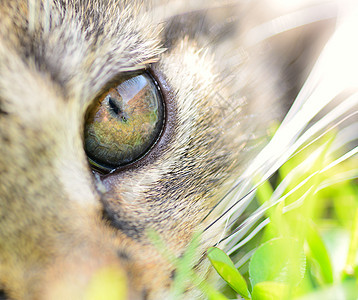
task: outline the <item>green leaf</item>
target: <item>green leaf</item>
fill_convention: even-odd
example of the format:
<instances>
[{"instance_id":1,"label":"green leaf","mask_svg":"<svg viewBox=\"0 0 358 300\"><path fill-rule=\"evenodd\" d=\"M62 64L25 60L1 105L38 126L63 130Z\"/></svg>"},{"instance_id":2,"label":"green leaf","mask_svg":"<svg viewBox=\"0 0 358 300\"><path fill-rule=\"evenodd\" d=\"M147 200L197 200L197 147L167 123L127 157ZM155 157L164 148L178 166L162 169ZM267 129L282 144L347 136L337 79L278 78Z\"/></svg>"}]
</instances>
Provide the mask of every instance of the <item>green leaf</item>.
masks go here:
<instances>
[{"instance_id":1,"label":"green leaf","mask_svg":"<svg viewBox=\"0 0 358 300\"><path fill-rule=\"evenodd\" d=\"M310 252L307 257L317 262L319 274L321 279L323 283L329 284L333 284L333 272L331 263L329 255L324 243L314 225L310 221L308 228L307 236L306 237Z\"/></svg>"},{"instance_id":2,"label":"green leaf","mask_svg":"<svg viewBox=\"0 0 358 300\"><path fill-rule=\"evenodd\" d=\"M288 297L290 293L290 289L288 285L280 282L267 281L265 282L261 282L255 285L253 289L252 295L252 299L255 300L267 300L288 299Z\"/></svg>"},{"instance_id":3,"label":"green leaf","mask_svg":"<svg viewBox=\"0 0 358 300\"><path fill-rule=\"evenodd\" d=\"M354 276L356 263L356 259L358 251L358 208L356 208L355 211L355 217L352 226L350 241L349 249L346 262L344 273L345 275Z\"/></svg>"},{"instance_id":4,"label":"green leaf","mask_svg":"<svg viewBox=\"0 0 358 300\"><path fill-rule=\"evenodd\" d=\"M358 201L357 194L358 190L354 188L351 181L346 181L327 188L322 191L325 195L327 199L333 198L334 209L336 218L345 228L350 229L352 225L352 221L354 218L355 209L358 205Z\"/></svg>"},{"instance_id":5,"label":"green leaf","mask_svg":"<svg viewBox=\"0 0 358 300\"><path fill-rule=\"evenodd\" d=\"M98 300L102 299L115 300L123 300L127 299L127 280L125 275L123 271L115 268L108 267L99 270L95 273L91 279L87 291L86 289L85 300Z\"/></svg>"},{"instance_id":6,"label":"green leaf","mask_svg":"<svg viewBox=\"0 0 358 300\"><path fill-rule=\"evenodd\" d=\"M278 238L269 241L263 244L256 250L251 259L249 266L249 271L251 284L253 287L260 282L271 281L286 283L293 285L297 285L304 276L306 266L306 262L302 247L297 241L291 238Z\"/></svg>"},{"instance_id":7,"label":"green leaf","mask_svg":"<svg viewBox=\"0 0 358 300\"><path fill-rule=\"evenodd\" d=\"M225 296L216 290L204 281L200 281L200 282L198 285L198 286L205 295L207 296L208 300L229 300Z\"/></svg>"},{"instance_id":8,"label":"green leaf","mask_svg":"<svg viewBox=\"0 0 358 300\"><path fill-rule=\"evenodd\" d=\"M208 257L213 266L220 276L239 294L246 299L250 299L250 294L248 290L247 284L241 274L240 274L231 260L223 251L217 248L213 247L208 249Z\"/></svg>"},{"instance_id":9,"label":"green leaf","mask_svg":"<svg viewBox=\"0 0 358 300\"><path fill-rule=\"evenodd\" d=\"M267 180L257 187L256 192L256 198L259 200L260 204L263 204L270 199L273 193L273 189L269 181ZM255 181L260 182L259 178Z\"/></svg>"},{"instance_id":10,"label":"green leaf","mask_svg":"<svg viewBox=\"0 0 358 300\"><path fill-rule=\"evenodd\" d=\"M147 233L148 237L154 245L168 261L171 264L176 267L176 273L173 284L172 289L171 295L171 299L181 299L184 291L189 282L190 282L200 289L207 297L210 300L228 300L225 296L216 290L194 271L192 267L195 260L194 258L199 244L200 233L195 233L183 256L178 259L168 248L158 233L153 230L148 230Z\"/></svg>"},{"instance_id":11,"label":"green leaf","mask_svg":"<svg viewBox=\"0 0 358 300\"><path fill-rule=\"evenodd\" d=\"M342 282L338 284L330 286L328 286L322 289L316 290L313 292L305 295L299 298L299 300L321 300L319 299L326 300L335 300L340 299L351 300L355 300L357 299L358 291L358 285L355 280L351 280L347 282Z\"/></svg>"},{"instance_id":12,"label":"green leaf","mask_svg":"<svg viewBox=\"0 0 358 300\"><path fill-rule=\"evenodd\" d=\"M182 296L188 284L189 279L190 281L192 267L195 257L195 253L198 248L199 242L199 234L195 234L192 239L186 250L181 258L177 260L176 267L176 273L173 284L172 289L173 290L172 297L174 299L178 299L182 298Z\"/></svg>"}]
</instances>

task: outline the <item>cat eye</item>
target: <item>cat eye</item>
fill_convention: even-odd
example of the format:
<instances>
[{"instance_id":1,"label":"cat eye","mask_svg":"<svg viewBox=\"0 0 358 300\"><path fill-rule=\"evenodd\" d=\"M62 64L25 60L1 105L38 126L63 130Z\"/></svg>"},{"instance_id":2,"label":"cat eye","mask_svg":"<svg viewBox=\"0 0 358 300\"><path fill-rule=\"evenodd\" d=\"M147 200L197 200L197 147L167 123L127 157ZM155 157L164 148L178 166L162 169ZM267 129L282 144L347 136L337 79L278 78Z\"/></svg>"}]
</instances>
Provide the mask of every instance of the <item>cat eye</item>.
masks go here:
<instances>
[{"instance_id":1,"label":"cat eye","mask_svg":"<svg viewBox=\"0 0 358 300\"><path fill-rule=\"evenodd\" d=\"M104 92L90 109L87 114L84 135L84 139L85 149L90 163L93 168L103 172L109 172L117 168L131 163L138 160L148 152L158 139L163 127L164 119L164 110L162 97L154 80L149 74L145 73L125 77Z\"/></svg>"}]
</instances>

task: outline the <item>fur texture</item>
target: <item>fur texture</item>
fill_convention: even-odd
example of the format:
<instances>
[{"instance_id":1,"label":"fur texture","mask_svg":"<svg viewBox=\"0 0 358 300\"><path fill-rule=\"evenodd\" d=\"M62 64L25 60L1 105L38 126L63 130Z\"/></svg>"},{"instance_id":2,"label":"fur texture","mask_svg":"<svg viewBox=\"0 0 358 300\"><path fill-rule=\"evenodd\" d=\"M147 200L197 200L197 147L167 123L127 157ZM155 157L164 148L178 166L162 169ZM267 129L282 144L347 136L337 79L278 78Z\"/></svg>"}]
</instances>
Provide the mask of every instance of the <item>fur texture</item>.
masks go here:
<instances>
[{"instance_id":1,"label":"fur texture","mask_svg":"<svg viewBox=\"0 0 358 300\"><path fill-rule=\"evenodd\" d=\"M295 97L330 27L328 21L273 38L271 42L248 47L243 37L252 27L267 20L267 13L256 3L202 3L154 1L151 5L137 1L84 0L23 1L19 0L0 3L0 249L0 287L10 299L82 299L91 279L97 271L110 266L126 273L130 299L165 299L169 295L174 269L147 237L146 232L151 229L157 232L171 251L178 256L182 254L195 231L204 229L218 216L213 214L203 220L210 210L220 200L264 143L270 121L281 117L287 103ZM147 70L159 81L166 104L166 123L161 139L147 156L135 164L103 176L90 169L83 146L83 131L87 109L108 84L123 73ZM201 248L202 252L217 239L219 224L204 233ZM322 41L315 38L321 33Z\"/></svg>"}]
</instances>

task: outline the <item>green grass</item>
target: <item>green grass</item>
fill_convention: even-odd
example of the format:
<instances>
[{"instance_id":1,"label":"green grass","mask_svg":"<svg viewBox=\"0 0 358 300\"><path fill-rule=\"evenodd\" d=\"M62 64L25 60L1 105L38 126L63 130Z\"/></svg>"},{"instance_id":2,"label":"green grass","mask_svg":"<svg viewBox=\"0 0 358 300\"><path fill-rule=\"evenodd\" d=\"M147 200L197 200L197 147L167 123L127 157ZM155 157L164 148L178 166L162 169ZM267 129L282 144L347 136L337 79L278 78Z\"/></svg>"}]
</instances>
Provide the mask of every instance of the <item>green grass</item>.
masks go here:
<instances>
[{"instance_id":1,"label":"green grass","mask_svg":"<svg viewBox=\"0 0 358 300\"><path fill-rule=\"evenodd\" d=\"M256 191L251 210L266 207L264 216L257 223L268 221L261 231L241 247L230 255L215 247L208 249L207 254L212 266L226 283L219 291L213 287L216 283L209 283L193 270L200 234L196 235L183 256L179 259L172 255L158 235L149 231L149 236L153 243L177 270L172 290L172 299L181 299L185 290L193 284L210 300L241 299L265 300L270 299L299 299L303 300L326 299L357 299L358 295L358 186L356 176L358 159L356 155L337 164L337 159L341 158L342 154L332 154L332 145L336 136L331 134L298 152L280 168L274 178L260 184ZM239 263L249 253L253 254L247 262ZM248 236L250 231L240 241Z\"/></svg>"},{"instance_id":2,"label":"green grass","mask_svg":"<svg viewBox=\"0 0 358 300\"><path fill-rule=\"evenodd\" d=\"M264 215L254 224L265 224L262 229L238 249L230 252L230 256L220 249L215 247L208 249L207 254L212 266L221 277L226 285L219 290L213 287L215 283L209 283L191 268L194 264L200 235L196 235L183 256L179 259L172 255L163 242L154 232L148 234L154 244L177 270L172 290L172 299L182 299L184 291L193 284L210 300L240 299L253 300L299 299L303 300L326 299L358 299L358 183L357 178L358 156L354 155L337 163L344 156L336 151L331 151L336 135L330 134L314 143L301 149L281 167L272 179L262 182L259 177L256 182L261 182L256 191L256 197L247 209L252 211L265 208ZM242 264L243 258L251 253L250 259ZM249 231L238 243L249 236Z\"/></svg>"},{"instance_id":3,"label":"green grass","mask_svg":"<svg viewBox=\"0 0 358 300\"><path fill-rule=\"evenodd\" d=\"M260 233L232 255L233 261L238 262L245 253L253 252L249 261L237 268L223 251L215 248L208 251L208 256L214 268L227 283L225 289L227 297L241 297L245 299L263 300L270 299L341 299L357 299L358 295L358 190L357 179L341 180L345 174L357 169L358 160L356 156L331 168L327 168L336 158L329 152L334 136L306 148L293 157L279 169L277 179L265 182L259 186L256 196L257 207L270 204L263 217L270 221ZM284 192L279 201L275 201L275 193L284 179L288 179L285 184Z\"/></svg>"}]
</instances>

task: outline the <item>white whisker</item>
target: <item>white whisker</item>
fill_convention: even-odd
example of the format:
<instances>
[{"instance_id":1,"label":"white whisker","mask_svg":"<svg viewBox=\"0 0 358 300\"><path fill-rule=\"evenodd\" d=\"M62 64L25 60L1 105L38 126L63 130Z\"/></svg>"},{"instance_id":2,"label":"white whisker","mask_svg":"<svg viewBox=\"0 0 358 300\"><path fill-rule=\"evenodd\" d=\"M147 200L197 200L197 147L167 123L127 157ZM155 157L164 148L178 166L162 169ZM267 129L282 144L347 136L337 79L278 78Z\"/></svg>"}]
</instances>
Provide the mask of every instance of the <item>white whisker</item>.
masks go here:
<instances>
[{"instance_id":1,"label":"white whisker","mask_svg":"<svg viewBox=\"0 0 358 300\"><path fill-rule=\"evenodd\" d=\"M28 0L28 15L29 13L28 20L28 26L29 32L33 32L35 29L35 25L37 13L37 0Z\"/></svg>"},{"instance_id":2,"label":"white whisker","mask_svg":"<svg viewBox=\"0 0 358 300\"><path fill-rule=\"evenodd\" d=\"M267 218L255 227L253 231L238 243L235 246L231 247L228 244L228 249L227 254L230 255L239 249L252 239L253 237L257 235L257 233L261 231L264 227L270 223L270 219L268 218ZM235 240L234 243L232 244L235 244Z\"/></svg>"},{"instance_id":3,"label":"white whisker","mask_svg":"<svg viewBox=\"0 0 358 300\"><path fill-rule=\"evenodd\" d=\"M323 169L322 172L324 172L332 168L342 162L357 154L358 152L358 146L356 147L345 154L343 155L339 158L332 162Z\"/></svg>"},{"instance_id":4,"label":"white whisker","mask_svg":"<svg viewBox=\"0 0 358 300\"><path fill-rule=\"evenodd\" d=\"M257 44L267 39L282 33L296 28L323 20L332 19L337 17L337 9L335 3L324 3L311 7L307 8L284 15L274 19L255 27L248 32L246 38L246 42L248 46L252 46Z\"/></svg>"},{"instance_id":5,"label":"white whisker","mask_svg":"<svg viewBox=\"0 0 358 300\"><path fill-rule=\"evenodd\" d=\"M44 7L43 22L44 32L47 33L49 32L50 26L50 21L51 9L50 0L45 0L44 3Z\"/></svg>"}]
</instances>

